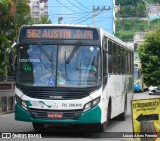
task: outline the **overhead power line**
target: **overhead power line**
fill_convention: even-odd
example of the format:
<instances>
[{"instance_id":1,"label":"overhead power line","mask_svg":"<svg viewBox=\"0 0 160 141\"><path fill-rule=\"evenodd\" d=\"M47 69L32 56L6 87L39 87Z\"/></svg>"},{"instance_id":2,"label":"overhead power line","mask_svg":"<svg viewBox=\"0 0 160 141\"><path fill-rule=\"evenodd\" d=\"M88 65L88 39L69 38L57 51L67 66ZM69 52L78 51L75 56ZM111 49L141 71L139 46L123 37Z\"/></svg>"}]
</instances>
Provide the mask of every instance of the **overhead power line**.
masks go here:
<instances>
[{"instance_id":1,"label":"overhead power line","mask_svg":"<svg viewBox=\"0 0 160 141\"><path fill-rule=\"evenodd\" d=\"M67 0L70 4L83 11L86 11L82 9L77 6L68 0Z\"/></svg>"},{"instance_id":2,"label":"overhead power line","mask_svg":"<svg viewBox=\"0 0 160 141\"><path fill-rule=\"evenodd\" d=\"M72 24L86 17L86 18L92 13L87 14L87 15L80 18L75 21L74 21L71 23L69 24Z\"/></svg>"},{"instance_id":3,"label":"overhead power line","mask_svg":"<svg viewBox=\"0 0 160 141\"><path fill-rule=\"evenodd\" d=\"M77 11L76 11L66 6L58 0L56 0L56 1L68 9L75 12L79 12Z\"/></svg>"},{"instance_id":4,"label":"overhead power line","mask_svg":"<svg viewBox=\"0 0 160 141\"><path fill-rule=\"evenodd\" d=\"M108 10L112 10L111 9L110 7L107 11L106 10L101 10L93 16L93 15L83 20L78 22L79 23L75 23L77 24L81 23L89 19L94 18L94 16L97 16L101 14L102 12L107 12Z\"/></svg>"},{"instance_id":5,"label":"overhead power line","mask_svg":"<svg viewBox=\"0 0 160 141\"><path fill-rule=\"evenodd\" d=\"M55 15L77 15L90 13L93 11L89 11L87 12L80 12L74 13L62 14L50 14L54 16Z\"/></svg>"},{"instance_id":6,"label":"overhead power line","mask_svg":"<svg viewBox=\"0 0 160 141\"><path fill-rule=\"evenodd\" d=\"M89 9L85 6L81 4L78 0L75 0L77 3L86 9L91 10Z\"/></svg>"}]
</instances>

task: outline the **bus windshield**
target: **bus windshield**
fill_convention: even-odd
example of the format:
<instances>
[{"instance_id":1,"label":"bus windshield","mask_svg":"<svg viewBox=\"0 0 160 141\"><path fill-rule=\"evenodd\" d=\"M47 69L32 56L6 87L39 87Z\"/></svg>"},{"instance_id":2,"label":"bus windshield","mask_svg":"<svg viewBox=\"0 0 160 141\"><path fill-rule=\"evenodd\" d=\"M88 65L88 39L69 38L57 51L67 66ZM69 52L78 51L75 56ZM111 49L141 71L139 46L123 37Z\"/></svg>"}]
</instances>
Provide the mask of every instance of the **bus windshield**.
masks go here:
<instances>
[{"instance_id":1,"label":"bus windshield","mask_svg":"<svg viewBox=\"0 0 160 141\"><path fill-rule=\"evenodd\" d=\"M100 57L100 50L99 46L79 46L74 54L68 63L66 63L67 59L75 48L75 45L50 45L38 44L36 45L21 45L19 48L17 63L17 67L16 78L17 83L27 86L53 87L90 87L99 85L101 81L100 62L101 62Z\"/></svg>"}]
</instances>

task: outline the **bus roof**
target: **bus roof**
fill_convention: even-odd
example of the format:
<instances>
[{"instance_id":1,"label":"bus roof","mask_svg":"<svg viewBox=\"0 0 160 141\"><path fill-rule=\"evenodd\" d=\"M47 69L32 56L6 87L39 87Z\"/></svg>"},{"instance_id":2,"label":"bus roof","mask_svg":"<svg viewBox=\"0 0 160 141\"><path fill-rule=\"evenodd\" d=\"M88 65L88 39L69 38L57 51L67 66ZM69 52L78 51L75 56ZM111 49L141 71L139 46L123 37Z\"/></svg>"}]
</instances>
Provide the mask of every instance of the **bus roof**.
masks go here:
<instances>
[{"instance_id":1,"label":"bus roof","mask_svg":"<svg viewBox=\"0 0 160 141\"><path fill-rule=\"evenodd\" d=\"M47 26L45 27L50 26L61 27L65 27L63 26L68 27L84 27L88 28L88 27L92 28L96 28L96 27L84 25L76 25L72 24L74 25L70 24L35 24L31 25L24 25L21 27L26 26L24 27L31 26L45 26L43 27Z\"/></svg>"},{"instance_id":2,"label":"bus roof","mask_svg":"<svg viewBox=\"0 0 160 141\"><path fill-rule=\"evenodd\" d=\"M128 45L127 44L116 37L107 32L101 28L99 28L102 34L103 34L111 40L114 41L119 44L125 47L126 47L131 50L134 51L134 48Z\"/></svg>"}]
</instances>

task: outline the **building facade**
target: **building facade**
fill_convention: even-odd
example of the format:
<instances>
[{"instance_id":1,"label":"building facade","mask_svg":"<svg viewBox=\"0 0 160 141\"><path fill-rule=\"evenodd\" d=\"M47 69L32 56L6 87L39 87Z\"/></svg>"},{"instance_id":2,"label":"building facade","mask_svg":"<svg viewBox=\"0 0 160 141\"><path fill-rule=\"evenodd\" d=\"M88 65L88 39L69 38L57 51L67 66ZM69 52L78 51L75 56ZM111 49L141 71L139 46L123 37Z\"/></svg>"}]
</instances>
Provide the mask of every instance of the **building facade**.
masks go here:
<instances>
[{"instance_id":1,"label":"building facade","mask_svg":"<svg viewBox=\"0 0 160 141\"><path fill-rule=\"evenodd\" d=\"M146 9L147 7L147 9L149 20L153 20L159 18L160 18L160 6L157 4L149 4L151 5L147 5Z\"/></svg>"},{"instance_id":2,"label":"building facade","mask_svg":"<svg viewBox=\"0 0 160 141\"><path fill-rule=\"evenodd\" d=\"M48 16L48 0L30 0L29 4L31 8L31 17L35 19L36 20L40 18L42 16Z\"/></svg>"}]
</instances>

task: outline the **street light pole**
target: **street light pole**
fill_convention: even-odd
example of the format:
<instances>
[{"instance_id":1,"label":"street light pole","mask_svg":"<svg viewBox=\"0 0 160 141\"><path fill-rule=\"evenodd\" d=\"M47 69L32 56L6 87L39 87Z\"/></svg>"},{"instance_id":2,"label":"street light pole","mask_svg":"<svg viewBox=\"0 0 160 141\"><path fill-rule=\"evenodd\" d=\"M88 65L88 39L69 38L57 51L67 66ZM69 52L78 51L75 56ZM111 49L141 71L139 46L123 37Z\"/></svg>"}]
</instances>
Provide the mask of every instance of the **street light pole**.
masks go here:
<instances>
[{"instance_id":1,"label":"street light pole","mask_svg":"<svg viewBox=\"0 0 160 141\"><path fill-rule=\"evenodd\" d=\"M58 17L58 24L61 24L61 21L64 19L62 17Z\"/></svg>"}]
</instances>

